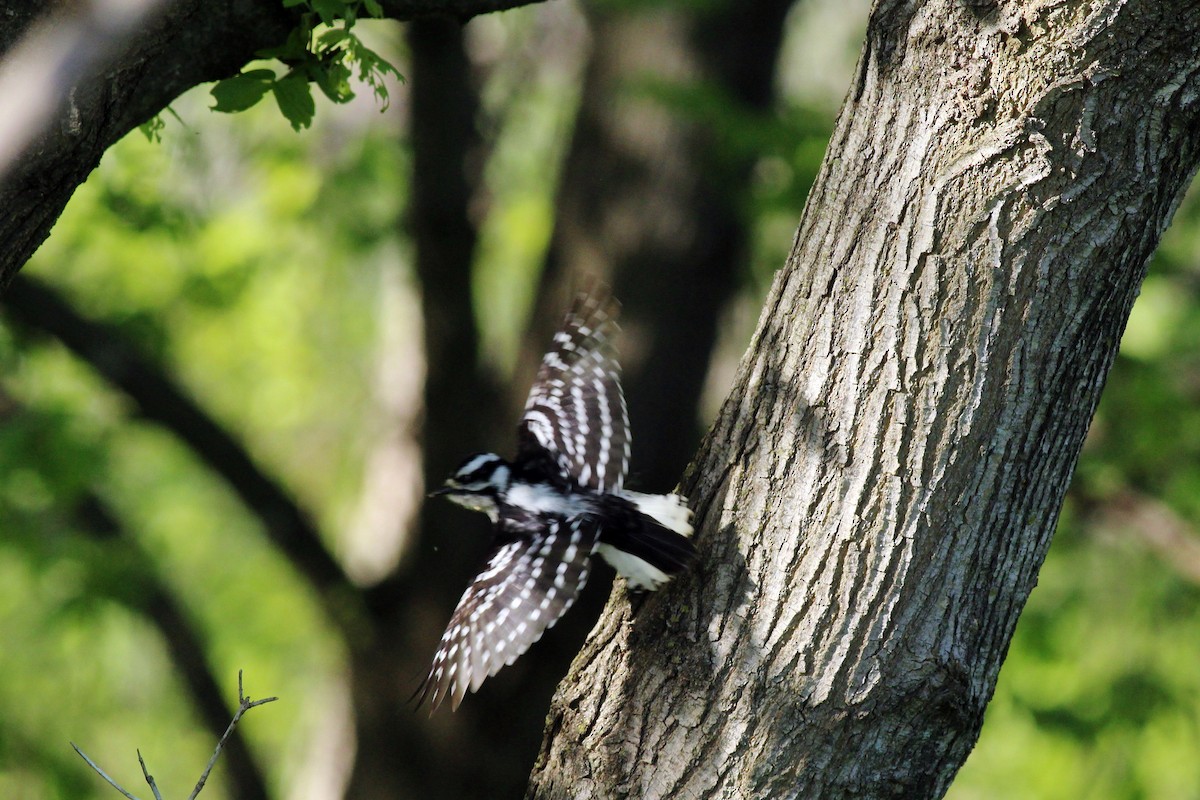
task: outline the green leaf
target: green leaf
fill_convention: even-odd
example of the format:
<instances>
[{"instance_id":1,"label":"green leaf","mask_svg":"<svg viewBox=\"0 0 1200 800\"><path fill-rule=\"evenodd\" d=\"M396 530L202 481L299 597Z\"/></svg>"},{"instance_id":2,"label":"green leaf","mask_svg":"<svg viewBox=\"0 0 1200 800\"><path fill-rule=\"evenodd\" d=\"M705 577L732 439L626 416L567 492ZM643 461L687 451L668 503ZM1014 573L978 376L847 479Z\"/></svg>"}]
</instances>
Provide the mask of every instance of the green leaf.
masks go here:
<instances>
[{"instance_id":1,"label":"green leaf","mask_svg":"<svg viewBox=\"0 0 1200 800\"><path fill-rule=\"evenodd\" d=\"M294 72L277 81L271 87L280 110L296 131L310 126L315 112L315 105L308 82L303 75Z\"/></svg>"},{"instance_id":2,"label":"green leaf","mask_svg":"<svg viewBox=\"0 0 1200 800\"><path fill-rule=\"evenodd\" d=\"M267 68L245 72L230 78L219 81L213 86L211 93L216 101L213 110L229 113L245 110L256 104L271 86L275 79L275 73Z\"/></svg>"},{"instance_id":3,"label":"green leaf","mask_svg":"<svg viewBox=\"0 0 1200 800\"><path fill-rule=\"evenodd\" d=\"M355 96L351 86L349 80L351 73L349 67L339 60L321 64L319 68L309 72L312 78L331 101L338 103L346 103Z\"/></svg>"},{"instance_id":4,"label":"green leaf","mask_svg":"<svg viewBox=\"0 0 1200 800\"><path fill-rule=\"evenodd\" d=\"M311 0L311 6L317 13L324 24L331 25L335 22L337 18L347 13L347 3L343 0Z\"/></svg>"},{"instance_id":5,"label":"green leaf","mask_svg":"<svg viewBox=\"0 0 1200 800\"><path fill-rule=\"evenodd\" d=\"M155 115L145 122L139 125L139 129L149 142L158 143L162 141L161 133L165 126L165 121L161 113Z\"/></svg>"},{"instance_id":6,"label":"green leaf","mask_svg":"<svg viewBox=\"0 0 1200 800\"><path fill-rule=\"evenodd\" d=\"M355 96L349 79L355 74L369 85L384 109L389 105L386 78L389 74L404 79L393 65L361 42L352 29L360 12L382 17L383 7L379 0L284 0L285 6L300 8L299 21L283 45L258 51L258 57L281 60L288 70L286 77L276 79L273 73L263 70L249 72L219 84L212 90L217 100L216 110L237 111L255 105L268 89L272 91L282 112L296 130L310 126L315 110L310 83L315 83L333 102L346 103ZM266 72L268 76L256 81L251 76ZM330 27L319 32L313 29L322 23Z\"/></svg>"},{"instance_id":7,"label":"green leaf","mask_svg":"<svg viewBox=\"0 0 1200 800\"><path fill-rule=\"evenodd\" d=\"M350 35L346 29L342 28L333 28L321 34L318 38L318 43L323 46L327 47L331 47L345 39Z\"/></svg>"}]
</instances>

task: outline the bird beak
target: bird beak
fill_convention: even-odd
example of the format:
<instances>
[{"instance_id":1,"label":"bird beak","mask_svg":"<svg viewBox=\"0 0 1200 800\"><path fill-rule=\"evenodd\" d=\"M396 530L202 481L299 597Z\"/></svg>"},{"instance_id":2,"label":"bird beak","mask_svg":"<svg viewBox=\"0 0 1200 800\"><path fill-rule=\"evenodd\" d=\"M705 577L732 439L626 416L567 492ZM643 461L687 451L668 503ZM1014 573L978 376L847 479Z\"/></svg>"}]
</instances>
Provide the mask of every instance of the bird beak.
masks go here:
<instances>
[{"instance_id":1,"label":"bird beak","mask_svg":"<svg viewBox=\"0 0 1200 800\"><path fill-rule=\"evenodd\" d=\"M456 487L448 484L443 487L429 493L428 492L427 498L431 498L448 494L454 491Z\"/></svg>"}]
</instances>

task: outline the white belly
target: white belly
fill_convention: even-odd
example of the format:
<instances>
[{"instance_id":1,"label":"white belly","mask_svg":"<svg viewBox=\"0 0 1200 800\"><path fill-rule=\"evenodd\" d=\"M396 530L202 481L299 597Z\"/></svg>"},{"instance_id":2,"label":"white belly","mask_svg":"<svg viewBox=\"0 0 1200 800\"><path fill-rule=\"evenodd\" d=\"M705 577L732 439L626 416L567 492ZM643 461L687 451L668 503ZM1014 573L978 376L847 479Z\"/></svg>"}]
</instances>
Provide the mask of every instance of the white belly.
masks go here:
<instances>
[{"instance_id":1,"label":"white belly","mask_svg":"<svg viewBox=\"0 0 1200 800\"><path fill-rule=\"evenodd\" d=\"M670 580L670 576L642 559L602 543L597 546L596 552L608 562L618 573L628 581L631 588L640 589L656 590L662 585Z\"/></svg>"}]
</instances>

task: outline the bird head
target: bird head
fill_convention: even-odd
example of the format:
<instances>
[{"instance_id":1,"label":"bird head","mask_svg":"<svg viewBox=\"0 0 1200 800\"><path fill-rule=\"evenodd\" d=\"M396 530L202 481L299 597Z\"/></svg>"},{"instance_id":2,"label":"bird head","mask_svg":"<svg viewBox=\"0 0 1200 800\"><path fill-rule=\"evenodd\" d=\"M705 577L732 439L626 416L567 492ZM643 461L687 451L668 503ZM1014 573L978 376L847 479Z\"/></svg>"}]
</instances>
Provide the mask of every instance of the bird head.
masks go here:
<instances>
[{"instance_id":1,"label":"bird head","mask_svg":"<svg viewBox=\"0 0 1200 800\"><path fill-rule=\"evenodd\" d=\"M445 482L442 488L432 492L430 496L445 496L452 501L469 509L486 513L495 520L498 511L497 497L508 488L511 470L508 463L493 453L480 453L467 458Z\"/></svg>"}]
</instances>

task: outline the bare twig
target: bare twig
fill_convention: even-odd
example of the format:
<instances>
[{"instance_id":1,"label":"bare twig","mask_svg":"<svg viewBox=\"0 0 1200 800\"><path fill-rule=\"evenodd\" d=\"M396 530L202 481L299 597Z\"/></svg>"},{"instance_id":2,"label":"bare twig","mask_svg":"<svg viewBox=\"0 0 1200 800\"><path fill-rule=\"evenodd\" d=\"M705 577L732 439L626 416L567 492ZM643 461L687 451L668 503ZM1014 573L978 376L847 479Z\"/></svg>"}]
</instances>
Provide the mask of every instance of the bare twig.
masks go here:
<instances>
[{"instance_id":1,"label":"bare twig","mask_svg":"<svg viewBox=\"0 0 1200 800\"><path fill-rule=\"evenodd\" d=\"M156 800L163 800L152 775L149 774L147 767L139 749L137 750L138 760L142 770L144 777L151 789Z\"/></svg>"},{"instance_id":2,"label":"bare twig","mask_svg":"<svg viewBox=\"0 0 1200 800\"><path fill-rule=\"evenodd\" d=\"M113 779L108 775L89 757L76 745L72 741L71 746L90 767L112 786L129 800L139 800L137 798L122 787Z\"/></svg>"},{"instance_id":3,"label":"bare twig","mask_svg":"<svg viewBox=\"0 0 1200 800\"><path fill-rule=\"evenodd\" d=\"M277 697L271 697L254 701L245 696L243 690L242 671L239 669L238 678L239 700L239 707L225 732L218 742L213 754L195 787L187 800L194 800L203 788L226 742L234 730L244 713L250 709L277 700Z\"/></svg>"},{"instance_id":4,"label":"bare twig","mask_svg":"<svg viewBox=\"0 0 1200 800\"><path fill-rule=\"evenodd\" d=\"M277 696L252 701L244 694L242 670L238 672L239 705L238 709L216 746L215 750L193 790L186 800L194 800L202 790L223 748L243 715L250 709L277 700ZM89 766L107 782L129 800L139 800L107 774L75 744L71 743L72 747ZM138 760L145 778L153 793L155 800L163 800L154 779L150 774L139 750L137 750Z\"/></svg>"}]
</instances>

